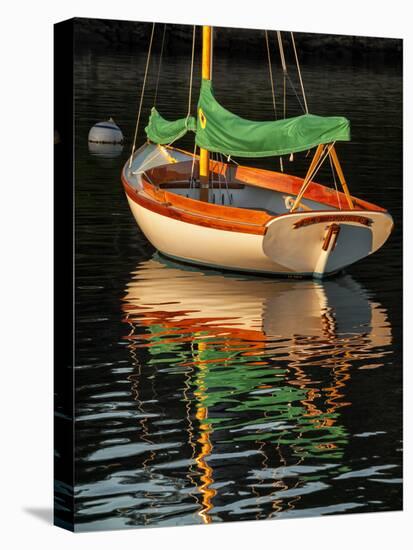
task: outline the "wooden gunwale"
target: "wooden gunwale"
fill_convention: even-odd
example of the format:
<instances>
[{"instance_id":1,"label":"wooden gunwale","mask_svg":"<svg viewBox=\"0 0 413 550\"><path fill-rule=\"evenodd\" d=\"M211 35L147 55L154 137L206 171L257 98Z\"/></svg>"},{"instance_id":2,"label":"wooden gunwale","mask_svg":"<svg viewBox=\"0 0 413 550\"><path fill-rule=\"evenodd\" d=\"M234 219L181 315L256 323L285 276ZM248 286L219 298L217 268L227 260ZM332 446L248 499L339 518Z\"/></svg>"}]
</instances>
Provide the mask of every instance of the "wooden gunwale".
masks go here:
<instances>
[{"instance_id":1,"label":"wooden gunwale","mask_svg":"<svg viewBox=\"0 0 413 550\"><path fill-rule=\"evenodd\" d=\"M303 178L279 172L239 165L232 165L210 160L210 171L223 177L228 174L227 178L229 183L253 186L285 193L291 195L296 196L299 192L303 183ZM338 193L340 200L339 204L336 190L312 181L302 199L323 203L338 209L340 205L347 204L347 199L346 194L340 191ZM369 210L373 211L386 212L386 209L364 200L351 195L355 210ZM151 173L155 172L155 177L157 174L157 170L164 169L163 176L167 177L170 167L182 165L182 168L188 167L192 167L192 161L184 161L175 164L158 166L147 172L153 182L158 185L162 185L162 181L157 181L152 179ZM196 159L194 175L198 176L197 167L197 161L199 156L184 150L170 146L166 146L165 149L174 150ZM165 183L173 179L163 179ZM187 172L187 178L190 174L190 168ZM182 176L184 171L180 171ZM226 183L222 183L224 188Z\"/></svg>"},{"instance_id":2,"label":"wooden gunwale","mask_svg":"<svg viewBox=\"0 0 413 550\"><path fill-rule=\"evenodd\" d=\"M269 222L277 218L298 214L288 212L276 215L271 215L258 210L219 205L200 201L169 192L165 190L171 184L176 183L176 179L182 178L185 174L189 177L193 161L185 161L152 168L141 175L142 189L138 191L129 183L123 171L122 180L126 194L135 202L145 208L168 217L188 223L221 230L260 235L265 235ZM250 185L294 195L299 192L303 180L295 176L260 169L241 166L234 167L230 165L216 161L211 161L211 172L224 174L228 171L235 180L234 184L238 186ZM335 210L338 206L337 195L335 191L319 184L312 182L304 198L330 205L334 208L334 213L338 215L345 214L347 210ZM355 207L351 212L364 211L386 212L385 209L352 196ZM320 213L326 214L329 210L311 210L311 214ZM339 193L345 201L345 193ZM227 185L223 183L222 188Z\"/></svg>"},{"instance_id":3,"label":"wooden gunwale","mask_svg":"<svg viewBox=\"0 0 413 550\"><path fill-rule=\"evenodd\" d=\"M150 196L144 191L138 191L130 185L122 172L122 180L126 194L130 199L144 208L170 218L195 225L222 230L249 234L264 235L267 229L264 220L260 223L249 221L249 222L229 217L223 218L216 215L209 215L206 213L197 212L189 209L185 209L171 203L161 198L160 193ZM242 210L244 215L254 211ZM215 206L208 203L201 203L212 207ZM217 207L221 209L226 207ZM260 211L256 213L262 214ZM269 220L272 217L268 216ZM185 200L192 200L183 198Z\"/></svg>"}]
</instances>

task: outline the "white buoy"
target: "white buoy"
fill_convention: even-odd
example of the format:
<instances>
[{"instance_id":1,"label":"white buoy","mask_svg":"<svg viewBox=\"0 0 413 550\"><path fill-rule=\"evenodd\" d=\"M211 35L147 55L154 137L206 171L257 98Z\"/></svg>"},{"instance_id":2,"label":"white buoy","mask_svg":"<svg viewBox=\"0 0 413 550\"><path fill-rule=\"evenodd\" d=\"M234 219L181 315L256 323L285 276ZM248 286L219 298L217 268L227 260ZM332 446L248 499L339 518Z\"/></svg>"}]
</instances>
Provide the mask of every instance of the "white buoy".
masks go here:
<instances>
[{"instance_id":1,"label":"white buoy","mask_svg":"<svg viewBox=\"0 0 413 550\"><path fill-rule=\"evenodd\" d=\"M103 122L99 122L92 127L89 132L88 139L89 143L104 144L123 144L123 133L111 117L109 120Z\"/></svg>"}]
</instances>

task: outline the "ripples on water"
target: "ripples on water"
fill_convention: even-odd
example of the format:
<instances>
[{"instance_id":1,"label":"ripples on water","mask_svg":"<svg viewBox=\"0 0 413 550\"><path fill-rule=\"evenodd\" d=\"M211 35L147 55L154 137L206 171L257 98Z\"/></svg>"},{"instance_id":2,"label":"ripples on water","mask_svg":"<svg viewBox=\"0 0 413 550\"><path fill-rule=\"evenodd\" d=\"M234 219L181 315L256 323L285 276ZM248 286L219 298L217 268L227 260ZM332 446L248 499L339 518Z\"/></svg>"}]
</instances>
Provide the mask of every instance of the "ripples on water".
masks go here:
<instances>
[{"instance_id":1,"label":"ripples on water","mask_svg":"<svg viewBox=\"0 0 413 550\"><path fill-rule=\"evenodd\" d=\"M203 523L401 509L401 300L400 279L401 221L400 76L398 67L374 58L349 67L349 60L320 66L309 63L302 68L317 113L347 114L353 123L353 144L342 149L353 193L387 207L396 219L396 231L381 252L349 269L347 274L325 282L284 280L224 274L176 265L156 254L134 224L119 182L119 174L128 152L128 145L119 158L107 159L88 155L86 134L93 123L112 115L128 137L131 133L136 102L136 81L144 60L133 52L77 52L76 85L77 156L76 161L76 334L76 530ZM270 116L271 98L257 93L256 80L267 78L266 67L225 57L214 64L217 94L227 106L250 118ZM160 97L164 115L174 117L185 102L180 86L187 67L186 57L167 59ZM238 79L246 75L248 99L242 99ZM170 102L172 90L178 97L176 105Z\"/></svg>"}]
</instances>

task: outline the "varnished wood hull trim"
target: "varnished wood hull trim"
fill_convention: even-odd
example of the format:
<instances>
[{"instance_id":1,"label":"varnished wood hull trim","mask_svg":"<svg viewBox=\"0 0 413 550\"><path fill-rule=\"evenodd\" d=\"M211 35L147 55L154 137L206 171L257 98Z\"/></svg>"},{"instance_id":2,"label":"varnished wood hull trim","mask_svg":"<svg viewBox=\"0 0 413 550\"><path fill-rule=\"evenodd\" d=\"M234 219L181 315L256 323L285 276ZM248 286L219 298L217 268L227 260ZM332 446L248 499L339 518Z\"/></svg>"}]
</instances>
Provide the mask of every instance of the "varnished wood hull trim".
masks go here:
<instances>
[{"instance_id":1,"label":"varnished wood hull trim","mask_svg":"<svg viewBox=\"0 0 413 550\"><path fill-rule=\"evenodd\" d=\"M147 209L167 217L187 223L204 227L240 233L258 235L264 235L266 230L265 222L267 218L270 220L271 216L266 216L261 223L246 223L241 220L220 218L202 214L194 211L189 211L184 208L185 202L180 196L175 199L176 204L172 204L167 200L169 194L165 194L165 203L148 196L142 192L136 191L130 186L122 174L122 179L125 191L128 197L134 202ZM165 193L161 190L160 193Z\"/></svg>"}]
</instances>

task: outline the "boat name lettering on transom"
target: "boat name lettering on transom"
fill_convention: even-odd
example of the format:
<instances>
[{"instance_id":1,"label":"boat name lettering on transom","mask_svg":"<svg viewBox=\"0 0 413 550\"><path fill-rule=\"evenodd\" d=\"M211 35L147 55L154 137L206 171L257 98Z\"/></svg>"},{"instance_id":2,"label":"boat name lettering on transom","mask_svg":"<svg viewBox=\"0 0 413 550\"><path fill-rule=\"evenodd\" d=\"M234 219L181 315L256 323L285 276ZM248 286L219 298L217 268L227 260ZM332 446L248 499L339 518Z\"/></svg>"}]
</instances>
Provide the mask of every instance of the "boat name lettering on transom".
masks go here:
<instances>
[{"instance_id":1,"label":"boat name lettering on transom","mask_svg":"<svg viewBox=\"0 0 413 550\"><path fill-rule=\"evenodd\" d=\"M333 222L350 222L359 223L368 227L372 225L373 220L364 216L352 215L344 215L340 216L330 215L323 216L316 216L306 217L299 220L293 225L294 229L305 227L311 225L320 223Z\"/></svg>"}]
</instances>

